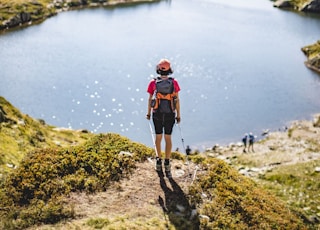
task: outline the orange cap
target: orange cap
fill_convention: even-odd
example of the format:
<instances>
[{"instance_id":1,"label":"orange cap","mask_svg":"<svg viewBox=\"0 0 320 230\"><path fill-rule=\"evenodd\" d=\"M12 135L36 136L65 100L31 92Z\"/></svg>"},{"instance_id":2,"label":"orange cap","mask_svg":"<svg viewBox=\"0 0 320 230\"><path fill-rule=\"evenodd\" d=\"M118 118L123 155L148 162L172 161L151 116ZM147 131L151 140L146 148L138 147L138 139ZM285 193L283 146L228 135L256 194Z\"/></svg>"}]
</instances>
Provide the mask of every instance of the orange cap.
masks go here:
<instances>
[{"instance_id":1,"label":"orange cap","mask_svg":"<svg viewBox=\"0 0 320 230\"><path fill-rule=\"evenodd\" d=\"M166 59L161 59L158 64L157 66L157 70L164 71L169 71L171 67L170 65L170 61Z\"/></svg>"}]
</instances>

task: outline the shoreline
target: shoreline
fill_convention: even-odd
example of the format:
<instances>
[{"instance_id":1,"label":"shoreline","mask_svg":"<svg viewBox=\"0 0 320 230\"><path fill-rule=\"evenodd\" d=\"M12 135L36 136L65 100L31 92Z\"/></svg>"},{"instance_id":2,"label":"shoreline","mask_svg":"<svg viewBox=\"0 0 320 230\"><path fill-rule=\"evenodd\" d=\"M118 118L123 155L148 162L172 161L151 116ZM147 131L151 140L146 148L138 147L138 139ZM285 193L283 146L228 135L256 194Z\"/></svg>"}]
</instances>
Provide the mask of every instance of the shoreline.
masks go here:
<instances>
[{"instance_id":1,"label":"shoreline","mask_svg":"<svg viewBox=\"0 0 320 230\"><path fill-rule=\"evenodd\" d=\"M70 1L64 0L60 1L52 0L49 1L43 0L44 2L40 3L38 2L20 3L16 4L13 2L8 2L0 3L0 14L4 15L0 19L0 34L31 26L35 24L41 23L47 19L51 17L55 16L61 12L91 8L105 7L128 6L142 4L148 4L161 2L162 0L100 0L102 1L90 0ZM16 8L21 8L21 10L16 10ZM9 8L10 13L7 13Z\"/></svg>"},{"instance_id":2,"label":"shoreline","mask_svg":"<svg viewBox=\"0 0 320 230\"><path fill-rule=\"evenodd\" d=\"M127 6L141 4L160 3L163 0L95 0L39 0L35 2L24 3L12 1L3 1L0 5L0 35L12 31L24 28L44 22L48 18L55 16L61 12L83 9L90 8L106 7ZM306 46L301 48L307 57L307 61L304 63L306 67L320 75L320 52L319 48L315 48L317 43L315 44ZM318 4L309 3L302 8L301 7L289 4L288 1L279 1L274 2L274 7L286 10L290 9L296 12L303 12L307 13L309 12L319 14L320 10ZM314 49L312 59L309 54L306 54L305 49L310 47Z\"/></svg>"},{"instance_id":3,"label":"shoreline","mask_svg":"<svg viewBox=\"0 0 320 230\"><path fill-rule=\"evenodd\" d=\"M319 113L310 114L310 119L299 119L291 120L286 122L287 125L285 125L280 128L266 128L263 130L261 130L261 133L256 133L252 132L255 137L255 144L260 143L265 141L269 138L275 136L279 134L283 135L284 134L288 134L288 136L290 131L292 130L299 129L301 125L306 126L314 126L315 128L319 128L320 126L320 113L318 112ZM218 142L215 143L210 145L210 141L206 142L209 145L207 146L204 141L202 145L200 144L196 145L196 147L202 146L202 148L196 148L192 149L194 153L195 152L204 153L214 151L217 149L232 149L243 148L243 144L241 140L243 136L238 136L240 137L236 140L232 141ZM318 140L320 144L320 136L319 136ZM290 139L289 135L287 139ZM320 135L320 130L319 129L319 133Z\"/></svg>"}]
</instances>

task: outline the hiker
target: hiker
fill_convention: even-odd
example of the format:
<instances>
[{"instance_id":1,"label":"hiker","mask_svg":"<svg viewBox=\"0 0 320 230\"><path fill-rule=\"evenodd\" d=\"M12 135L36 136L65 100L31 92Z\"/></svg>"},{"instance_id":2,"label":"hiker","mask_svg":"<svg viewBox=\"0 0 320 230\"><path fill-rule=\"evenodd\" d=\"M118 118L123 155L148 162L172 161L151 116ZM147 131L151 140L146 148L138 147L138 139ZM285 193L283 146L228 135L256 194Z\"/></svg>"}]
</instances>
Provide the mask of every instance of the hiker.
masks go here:
<instances>
[{"instance_id":1,"label":"hiker","mask_svg":"<svg viewBox=\"0 0 320 230\"><path fill-rule=\"evenodd\" d=\"M249 133L249 143L248 152L250 152L250 146L252 150L252 152L254 152L254 150L253 145L255 140L255 136L251 133Z\"/></svg>"},{"instance_id":2,"label":"hiker","mask_svg":"<svg viewBox=\"0 0 320 230\"><path fill-rule=\"evenodd\" d=\"M191 151L192 151L189 145L187 145L186 152L187 157L189 154L190 156Z\"/></svg>"},{"instance_id":3,"label":"hiker","mask_svg":"<svg viewBox=\"0 0 320 230\"><path fill-rule=\"evenodd\" d=\"M166 59L161 59L156 67L156 71L159 76L149 82L147 90L149 94L148 105L148 109L146 117L149 121L152 116L152 120L154 125L156 136L155 142L157 154L156 161L156 170L161 173L162 169L162 162L161 143L164 132L165 146L165 153L164 166L166 174L171 178L171 169L170 160L172 145L171 135L175 121L179 124L181 119L180 114L180 110L179 95L180 87L176 79L168 76L173 73L171 66L170 61Z\"/></svg>"},{"instance_id":4,"label":"hiker","mask_svg":"<svg viewBox=\"0 0 320 230\"><path fill-rule=\"evenodd\" d=\"M242 141L244 146L243 153L246 153L246 149L248 140L248 134L246 133L242 139Z\"/></svg>"}]
</instances>

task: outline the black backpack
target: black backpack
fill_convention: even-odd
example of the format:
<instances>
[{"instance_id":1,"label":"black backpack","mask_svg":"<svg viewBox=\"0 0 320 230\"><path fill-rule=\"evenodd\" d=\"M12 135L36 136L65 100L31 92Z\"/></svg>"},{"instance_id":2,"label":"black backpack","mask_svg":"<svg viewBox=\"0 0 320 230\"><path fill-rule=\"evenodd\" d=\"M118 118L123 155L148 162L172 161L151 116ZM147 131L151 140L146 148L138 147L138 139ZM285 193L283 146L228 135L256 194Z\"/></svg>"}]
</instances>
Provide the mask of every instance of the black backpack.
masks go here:
<instances>
[{"instance_id":1,"label":"black backpack","mask_svg":"<svg viewBox=\"0 0 320 230\"><path fill-rule=\"evenodd\" d=\"M153 107L157 112L164 113L173 113L175 109L175 101L176 95L174 91L174 79L170 77L169 78L164 80L159 77L155 79L156 83L155 100L155 104Z\"/></svg>"}]
</instances>

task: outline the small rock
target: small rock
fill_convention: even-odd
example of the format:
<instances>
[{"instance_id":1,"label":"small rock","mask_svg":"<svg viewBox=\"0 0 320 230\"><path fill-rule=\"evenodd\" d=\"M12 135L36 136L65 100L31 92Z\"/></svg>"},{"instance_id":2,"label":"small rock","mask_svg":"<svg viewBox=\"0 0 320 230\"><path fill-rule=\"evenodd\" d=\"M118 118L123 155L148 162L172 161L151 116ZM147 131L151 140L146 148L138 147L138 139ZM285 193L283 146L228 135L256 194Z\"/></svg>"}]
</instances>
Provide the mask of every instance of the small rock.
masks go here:
<instances>
[{"instance_id":1,"label":"small rock","mask_svg":"<svg viewBox=\"0 0 320 230\"><path fill-rule=\"evenodd\" d=\"M19 120L17 124L19 125L23 125L24 126L25 125L25 121L23 120Z\"/></svg>"},{"instance_id":2,"label":"small rock","mask_svg":"<svg viewBox=\"0 0 320 230\"><path fill-rule=\"evenodd\" d=\"M277 0L274 4L273 6L275 7L282 8L288 8L292 7L292 4L290 0Z\"/></svg>"},{"instance_id":3,"label":"small rock","mask_svg":"<svg viewBox=\"0 0 320 230\"><path fill-rule=\"evenodd\" d=\"M222 160L226 161L227 159L227 157L222 155L221 155L216 158Z\"/></svg>"},{"instance_id":4,"label":"small rock","mask_svg":"<svg viewBox=\"0 0 320 230\"><path fill-rule=\"evenodd\" d=\"M176 207L179 211L180 212L184 212L185 211L185 207L181 205L177 204Z\"/></svg>"},{"instance_id":5,"label":"small rock","mask_svg":"<svg viewBox=\"0 0 320 230\"><path fill-rule=\"evenodd\" d=\"M61 146L61 142L59 141L53 141L57 146Z\"/></svg>"},{"instance_id":6,"label":"small rock","mask_svg":"<svg viewBox=\"0 0 320 230\"><path fill-rule=\"evenodd\" d=\"M7 163L7 167L11 168L15 168L15 166L16 165L12 164Z\"/></svg>"},{"instance_id":7,"label":"small rock","mask_svg":"<svg viewBox=\"0 0 320 230\"><path fill-rule=\"evenodd\" d=\"M190 217L190 221L191 220L196 217L197 213L197 209L192 209Z\"/></svg>"},{"instance_id":8,"label":"small rock","mask_svg":"<svg viewBox=\"0 0 320 230\"><path fill-rule=\"evenodd\" d=\"M179 169L175 171L175 175L178 177L180 177L184 175L185 173L185 171L181 169Z\"/></svg>"},{"instance_id":9,"label":"small rock","mask_svg":"<svg viewBox=\"0 0 320 230\"><path fill-rule=\"evenodd\" d=\"M316 167L315 170L315 172L320 172L320 167Z\"/></svg>"},{"instance_id":10,"label":"small rock","mask_svg":"<svg viewBox=\"0 0 320 230\"><path fill-rule=\"evenodd\" d=\"M207 215L203 215L201 214L200 213L199 218L210 220L210 219Z\"/></svg>"},{"instance_id":11,"label":"small rock","mask_svg":"<svg viewBox=\"0 0 320 230\"><path fill-rule=\"evenodd\" d=\"M179 212L175 212L175 215L178 216L183 217L185 215L183 213Z\"/></svg>"},{"instance_id":12,"label":"small rock","mask_svg":"<svg viewBox=\"0 0 320 230\"><path fill-rule=\"evenodd\" d=\"M251 168L247 171L252 172L260 172L261 170L261 169L253 167L254 168Z\"/></svg>"},{"instance_id":13,"label":"small rock","mask_svg":"<svg viewBox=\"0 0 320 230\"><path fill-rule=\"evenodd\" d=\"M132 153L124 151L120 151L119 155L126 155L131 157L134 155Z\"/></svg>"}]
</instances>

